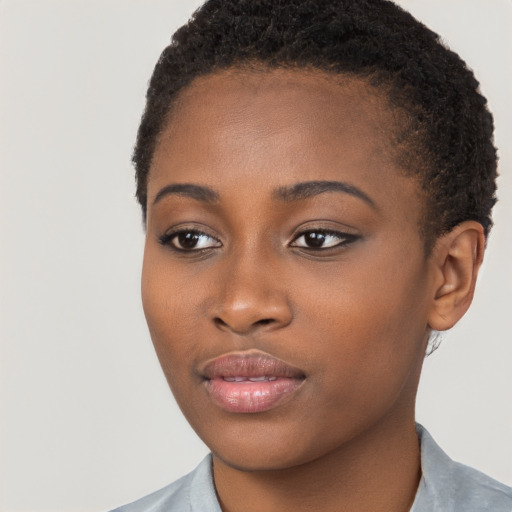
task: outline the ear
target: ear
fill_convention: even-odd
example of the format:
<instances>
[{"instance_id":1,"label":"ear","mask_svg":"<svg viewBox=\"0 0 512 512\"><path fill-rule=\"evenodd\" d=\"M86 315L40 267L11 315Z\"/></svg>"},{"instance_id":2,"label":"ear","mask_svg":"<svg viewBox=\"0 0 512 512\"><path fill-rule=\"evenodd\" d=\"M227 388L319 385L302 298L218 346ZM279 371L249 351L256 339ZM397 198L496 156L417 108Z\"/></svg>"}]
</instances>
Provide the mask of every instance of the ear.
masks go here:
<instances>
[{"instance_id":1,"label":"ear","mask_svg":"<svg viewBox=\"0 0 512 512\"><path fill-rule=\"evenodd\" d=\"M433 330L442 331L449 329L455 325L465 313L469 307L473 298L478 272L482 262L485 246L485 237L482 225L474 221L465 221L457 226L450 232L440 237L434 247L432 256L434 267L434 293L429 314L429 325Z\"/></svg>"}]
</instances>

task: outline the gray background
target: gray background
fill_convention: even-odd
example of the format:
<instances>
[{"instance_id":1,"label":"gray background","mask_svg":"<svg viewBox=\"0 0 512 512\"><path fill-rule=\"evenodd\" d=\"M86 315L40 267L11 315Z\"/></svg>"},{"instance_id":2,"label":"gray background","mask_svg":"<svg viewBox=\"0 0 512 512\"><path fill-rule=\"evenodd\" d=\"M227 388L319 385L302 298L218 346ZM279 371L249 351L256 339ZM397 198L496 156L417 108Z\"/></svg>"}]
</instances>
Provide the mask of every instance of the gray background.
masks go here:
<instances>
[{"instance_id":1,"label":"gray background","mask_svg":"<svg viewBox=\"0 0 512 512\"><path fill-rule=\"evenodd\" d=\"M164 381L146 329L139 296L143 235L139 210L133 198L134 186L130 155L151 69L173 31L186 20L199 1L142 0L0 0L0 373L1 511L101 511L128 501L168 483L194 467L207 451L181 416ZM452 457L464 461L512 485L512 375L511 368L512 240L509 232L512 210L512 107L511 103L512 3L508 0L402 0L402 4L439 33L475 70L496 117L496 140L501 155L500 201L494 213L496 222L474 303L467 317L448 335L438 352L427 359L418 400L418 418Z\"/></svg>"}]
</instances>

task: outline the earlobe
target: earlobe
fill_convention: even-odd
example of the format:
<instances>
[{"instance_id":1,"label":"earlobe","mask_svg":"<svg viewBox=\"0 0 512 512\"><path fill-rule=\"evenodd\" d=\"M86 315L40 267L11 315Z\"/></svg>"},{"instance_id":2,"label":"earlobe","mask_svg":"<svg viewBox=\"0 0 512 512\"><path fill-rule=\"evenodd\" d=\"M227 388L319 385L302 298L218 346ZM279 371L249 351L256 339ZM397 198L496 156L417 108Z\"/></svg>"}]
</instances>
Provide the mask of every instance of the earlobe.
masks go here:
<instances>
[{"instance_id":1,"label":"earlobe","mask_svg":"<svg viewBox=\"0 0 512 512\"><path fill-rule=\"evenodd\" d=\"M432 301L429 316L429 325L433 330L442 331L449 329L455 325L466 312L472 301L478 272L482 262L485 246L485 237L483 227L475 221L466 221L456 226L452 231L438 239L432 255L434 267L434 283Z\"/></svg>"}]
</instances>

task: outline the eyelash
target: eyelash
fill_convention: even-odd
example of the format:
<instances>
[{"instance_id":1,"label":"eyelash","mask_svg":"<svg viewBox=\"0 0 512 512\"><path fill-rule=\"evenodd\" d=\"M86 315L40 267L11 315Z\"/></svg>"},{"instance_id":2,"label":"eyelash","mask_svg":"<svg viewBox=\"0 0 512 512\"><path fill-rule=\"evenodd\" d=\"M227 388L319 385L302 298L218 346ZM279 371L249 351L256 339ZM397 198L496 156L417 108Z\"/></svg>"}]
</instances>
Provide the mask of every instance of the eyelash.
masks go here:
<instances>
[{"instance_id":1,"label":"eyelash","mask_svg":"<svg viewBox=\"0 0 512 512\"><path fill-rule=\"evenodd\" d=\"M359 236L349 233L326 229L308 229L300 232L293 238L289 244L290 246L311 252L319 252L332 250L346 246L357 240ZM202 231L195 229L179 229L179 230L168 232L159 237L159 243L181 253L203 253L209 250L222 247L222 243L214 237ZM298 245L297 241L306 236L312 237L308 242L323 242L326 238L331 237L340 241L328 247L321 246L315 247L308 246L305 237L304 240L305 245ZM201 238L210 238L214 243L204 247L196 247ZM192 247L186 248L182 244L188 240L196 243ZM180 234L186 237L179 242L181 246L180 248L174 241L179 241Z\"/></svg>"},{"instance_id":2,"label":"eyelash","mask_svg":"<svg viewBox=\"0 0 512 512\"><path fill-rule=\"evenodd\" d=\"M159 238L159 243L162 245L167 246L176 251L184 253L190 253L194 252L197 253L207 251L208 249L221 247L222 245L220 241L204 232L196 229L179 229L179 230L166 233ZM205 247L196 248L195 246L189 248L179 247L173 243L174 241L179 239L180 235L185 235L190 240L201 238L206 237L214 241L216 245ZM186 241L183 239L181 244Z\"/></svg>"},{"instance_id":3,"label":"eyelash","mask_svg":"<svg viewBox=\"0 0 512 512\"><path fill-rule=\"evenodd\" d=\"M293 239L290 244L293 247L297 247L307 251L316 252L332 250L346 246L360 238L357 235L328 229L308 229L302 231L296 236ZM310 240L310 241L314 240L319 241L328 237L338 238L339 242L327 247L322 246L318 247L302 246L296 245L296 242L302 238L309 235L317 235Z\"/></svg>"}]
</instances>

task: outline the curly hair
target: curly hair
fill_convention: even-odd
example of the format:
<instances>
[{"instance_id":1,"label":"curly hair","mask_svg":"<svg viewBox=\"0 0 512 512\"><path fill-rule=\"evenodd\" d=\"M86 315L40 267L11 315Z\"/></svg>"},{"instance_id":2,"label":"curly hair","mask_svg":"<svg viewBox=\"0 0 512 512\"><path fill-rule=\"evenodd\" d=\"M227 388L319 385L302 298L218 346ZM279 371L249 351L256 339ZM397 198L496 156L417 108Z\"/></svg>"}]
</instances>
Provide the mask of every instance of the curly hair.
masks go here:
<instances>
[{"instance_id":1,"label":"curly hair","mask_svg":"<svg viewBox=\"0 0 512 512\"><path fill-rule=\"evenodd\" d=\"M493 141L493 119L473 74L460 57L442 44L440 37L390 0L218 0L208 0L174 35L169 46L165 48L155 67L146 96L146 106L138 132L133 158L136 171L137 197L146 216L147 180L155 147L179 92L199 76L225 69L250 67L255 63L268 69L281 67L314 68L325 72L359 77L386 93L390 105L400 112L400 132L391 137L398 151L398 163L405 172L418 178L426 197L421 232L429 242L466 220L479 221L487 235L492 225L491 210L496 201L497 156Z\"/></svg>"}]
</instances>

